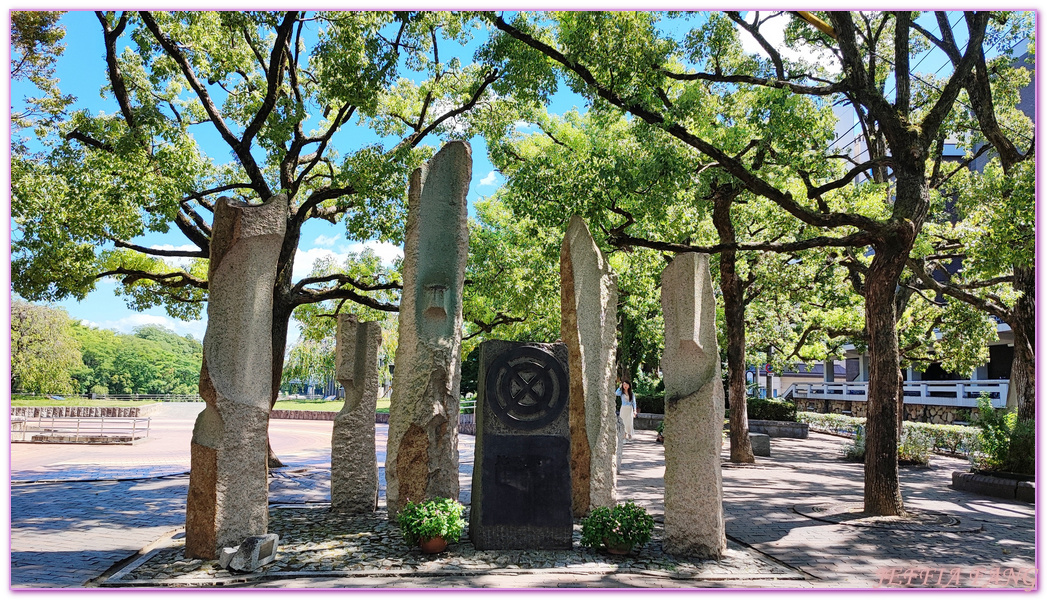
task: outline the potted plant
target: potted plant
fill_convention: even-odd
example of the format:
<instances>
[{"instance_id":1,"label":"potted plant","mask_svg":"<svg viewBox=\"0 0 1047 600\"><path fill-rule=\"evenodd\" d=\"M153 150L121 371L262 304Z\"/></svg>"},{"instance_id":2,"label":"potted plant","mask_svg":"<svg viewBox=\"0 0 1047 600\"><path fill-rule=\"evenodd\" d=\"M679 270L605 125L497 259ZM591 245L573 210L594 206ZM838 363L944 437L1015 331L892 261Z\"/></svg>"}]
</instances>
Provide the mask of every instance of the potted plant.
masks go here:
<instances>
[{"instance_id":1,"label":"potted plant","mask_svg":"<svg viewBox=\"0 0 1047 600\"><path fill-rule=\"evenodd\" d=\"M582 546L593 548L604 547L609 553L622 555L627 554L636 546L642 546L650 540L654 525L654 519L642 508L630 501L624 504L618 504L614 508L600 507L593 510L590 515L582 520Z\"/></svg>"},{"instance_id":2,"label":"potted plant","mask_svg":"<svg viewBox=\"0 0 1047 600\"><path fill-rule=\"evenodd\" d=\"M656 429L657 434L656 437L656 443L664 443L664 420L658 422Z\"/></svg>"},{"instance_id":3,"label":"potted plant","mask_svg":"<svg viewBox=\"0 0 1047 600\"><path fill-rule=\"evenodd\" d=\"M397 521L404 539L410 544L417 545L426 553L438 553L446 549L447 544L459 541L466 522L462 519L463 505L457 501L446 498L435 498L417 503L409 501L397 515Z\"/></svg>"}]
</instances>

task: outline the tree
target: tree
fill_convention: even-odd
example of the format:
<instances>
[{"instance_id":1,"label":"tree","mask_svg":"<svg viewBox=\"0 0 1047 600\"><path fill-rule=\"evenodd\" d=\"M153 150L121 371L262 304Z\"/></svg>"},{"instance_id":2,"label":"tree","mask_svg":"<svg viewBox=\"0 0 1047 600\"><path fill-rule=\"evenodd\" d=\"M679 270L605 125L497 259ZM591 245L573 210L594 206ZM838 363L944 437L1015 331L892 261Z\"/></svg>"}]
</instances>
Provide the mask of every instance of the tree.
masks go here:
<instances>
[{"instance_id":1,"label":"tree","mask_svg":"<svg viewBox=\"0 0 1047 600\"><path fill-rule=\"evenodd\" d=\"M23 109L13 110L11 116L13 128L12 148L21 152L26 152L26 139L19 134L24 130L39 128L35 133L39 135L44 129L53 125L56 119L64 115L65 108L73 101L73 96L60 94L57 78L53 75L55 62L64 52L65 46L62 42L66 30L57 24L64 11L11 11L11 81L29 81L39 92L38 96L23 98Z\"/></svg>"},{"instance_id":2,"label":"tree","mask_svg":"<svg viewBox=\"0 0 1047 600\"><path fill-rule=\"evenodd\" d=\"M83 298L100 278L116 277L132 309L163 305L174 318L198 317L207 292L206 263L210 246L210 216L217 198L226 194L255 204L283 192L290 200L273 293L272 375L274 403L283 369L288 323L296 307L329 300L346 300L378 310L395 311L397 306L374 298L373 293L399 287L397 279L358 279L339 273L293 281L292 271L304 224L316 219L345 224L350 240L402 238L407 175L432 152L420 144L436 137L464 138L471 134L462 116L482 103L492 104L487 90L500 76L495 68L463 62L461 45L470 39L475 25L468 14L441 12L100 12L96 14L105 48L107 93L117 110L93 113L84 109L42 131L43 155L15 152L12 158L12 215L18 229L12 247L12 274L15 290L31 299ZM134 243L145 232L167 232L174 226L195 248L191 250L161 250ZM203 149L197 137L216 137L229 156ZM187 269L169 264L171 258L196 259Z\"/></svg>"},{"instance_id":3,"label":"tree","mask_svg":"<svg viewBox=\"0 0 1047 600\"><path fill-rule=\"evenodd\" d=\"M983 85L988 42L1008 25L1011 13L964 12L965 48L961 51L947 13L935 13L939 35L916 22L917 15L903 11L892 13L819 12L819 31L797 17L788 30L792 44L831 51L839 70L835 72L787 60L759 34L765 18L744 19L736 12L724 16L753 34L771 59L759 61L737 55L737 30L724 28L721 17L710 18L676 41L658 21L690 19L689 15L663 17L649 13L558 13L545 18L519 13L509 22L494 13L487 17L504 35L492 42L488 53L504 61L506 80L522 86L554 85L556 72L595 104L625 111L672 136L715 164L753 194L766 198L806 226L837 232L817 245L873 249L869 265L852 264L865 302L865 333L871 356L865 474L865 511L881 515L905 514L898 477L897 452L902 380L899 367L897 290L910 252L928 214L934 164L940 164L941 143L949 130L948 118L965 108L956 101L965 89L984 94L970 99L982 130L990 129L995 108L989 86ZM780 111L798 97L847 103L860 121L870 158L862 163L840 152L832 142L782 148L771 135L756 138L750 150L731 154L720 137L710 137L693 117L696 105L726 86L756 86L780 91ZM838 192L860 177L891 186L886 215L868 214L842 204ZM948 56L953 70L933 85L915 86L914 53L931 43ZM761 147L792 160L774 160L780 177L772 179L762 172ZM810 165L848 165L825 173L813 173ZM803 185L797 192L780 183L782 175ZM536 82L535 68L547 75Z\"/></svg>"},{"instance_id":4,"label":"tree","mask_svg":"<svg viewBox=\"0 0 1047 600\"><path fill-rule=\"evenodd\" d=\"M71 375L81 364L81 355L78 344L71 333L72 323L67 313L61 309L37 305L15 299L11 308L11 356L12 374L11 391L47 394L70 393L75 392Z\"/></svg>"}]
</instances>

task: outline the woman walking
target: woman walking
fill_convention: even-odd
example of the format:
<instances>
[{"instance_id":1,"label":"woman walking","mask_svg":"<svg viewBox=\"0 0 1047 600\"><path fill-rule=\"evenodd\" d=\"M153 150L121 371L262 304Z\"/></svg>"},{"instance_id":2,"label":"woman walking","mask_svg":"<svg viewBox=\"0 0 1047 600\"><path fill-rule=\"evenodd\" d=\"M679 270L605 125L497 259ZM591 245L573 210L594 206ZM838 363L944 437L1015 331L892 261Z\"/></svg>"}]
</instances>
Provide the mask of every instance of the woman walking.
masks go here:
<instances>
[{"instance_id":1,"label":"woman walking","mask_svg":"<svg viewBox=\"0 0 1047 600\"><path fill-rule=\"evenodd\" d=\"M633 426L633 420L637 413L635 395L632 389L631 383L624 380L616 391L616 396L621 397L621 403L620 416L624 425L626 439L631 439L634 431Z\"/></svg>"}]
</instances>

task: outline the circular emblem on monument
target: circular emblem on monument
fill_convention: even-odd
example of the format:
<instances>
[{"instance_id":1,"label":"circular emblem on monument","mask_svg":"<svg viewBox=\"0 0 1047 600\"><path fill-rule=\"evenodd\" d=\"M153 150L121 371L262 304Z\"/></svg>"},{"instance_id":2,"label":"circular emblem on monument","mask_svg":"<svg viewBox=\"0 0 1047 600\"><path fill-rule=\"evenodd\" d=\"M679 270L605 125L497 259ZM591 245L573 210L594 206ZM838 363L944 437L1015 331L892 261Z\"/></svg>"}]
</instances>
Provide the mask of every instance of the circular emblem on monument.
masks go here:
<instances>
[{"instance_id":1,"label":"circular emblem on monument","mask_svg":"<svg viewBox=\"0 0 1047 600\"><path fill-rule=\"evenodd\" d=\"M518 347L498 357L489 368L486 378L486 394L488 403L494 413L502 423L512 428L530 430L537 429L554 421L563 411L568 395L566 373L557 359L546 351L532 347Z\"/></svg>"}]
</instances>

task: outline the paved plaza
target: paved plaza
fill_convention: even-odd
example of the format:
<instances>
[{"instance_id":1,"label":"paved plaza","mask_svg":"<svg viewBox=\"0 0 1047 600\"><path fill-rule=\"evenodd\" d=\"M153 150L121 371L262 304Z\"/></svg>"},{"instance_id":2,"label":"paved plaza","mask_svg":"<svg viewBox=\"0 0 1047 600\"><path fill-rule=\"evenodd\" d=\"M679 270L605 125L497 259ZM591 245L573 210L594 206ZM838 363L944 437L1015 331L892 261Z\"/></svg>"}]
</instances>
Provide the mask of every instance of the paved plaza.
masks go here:
<instances>
[{"instance_id":1,"label":"paved plaza","mask_svg":"<svg viewBox=\"0 0 1047 600\"><path fill-rule=\"evenodd\" d=\"M901 477L907 507L921 518L897 525L847 519L847 509L862 501L862 465L839 460L847 440L813 432L808 440L773 438L772 456L752 465L723 464L724 504L729 547L726 559L684 569L661 554L658 539L626 562L612 562L597 553L576 550L562 554L505 552L494 555L475 552L466 540L428 563L416 550L405 549L395 533L380 539L365 563L331 563L325 552L295 552L293 539L288 541L290 572L236 578L212 566L180 565L196 574L196 586L220 580L227 587L488 587L492 588L589 587L873 588L878 586L1035 587L1030 570L1035 566L1035 506L958 491L948 487L952 471L967 469L966 460L935 455L929 468L902 468ZM11 585L16 588L77 587L133 583L166 553L176 553L184 524L192 422L202 404L171 404L154 416L150 439L134 446L13 444L11 451ZM304 511L312 511L319 523L328 515L331 422L272 420L270 428L274 450L289 466L274 472L270 482L270 503L278 521L300 519ZM619 488L620 500L635 500L661 520L663 453L652 432L642 430L626 446ZM461 435L460 442L462 502L469 503L473 436ZM378 463L383 466L387 426L378 425Z\"/></svg>"}]
</instances>

